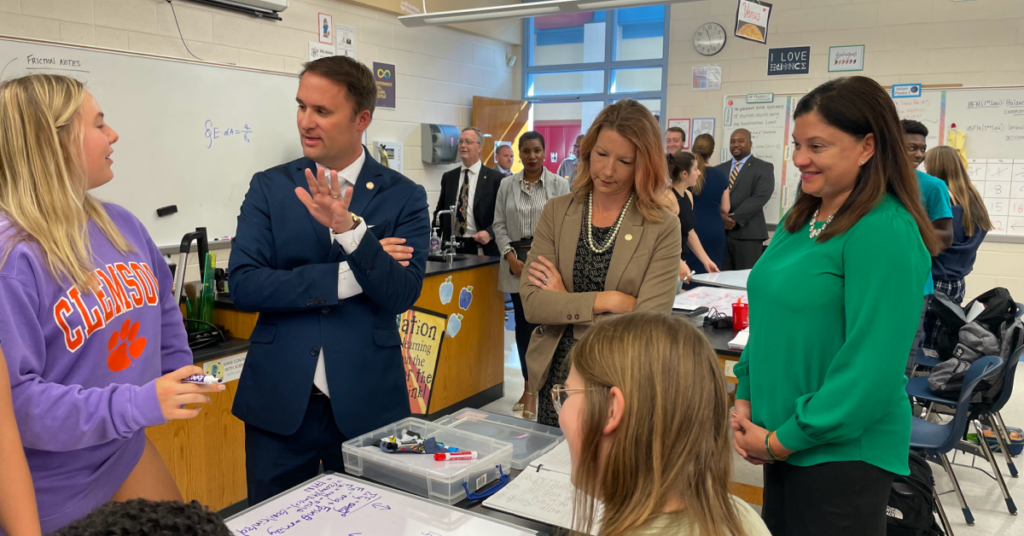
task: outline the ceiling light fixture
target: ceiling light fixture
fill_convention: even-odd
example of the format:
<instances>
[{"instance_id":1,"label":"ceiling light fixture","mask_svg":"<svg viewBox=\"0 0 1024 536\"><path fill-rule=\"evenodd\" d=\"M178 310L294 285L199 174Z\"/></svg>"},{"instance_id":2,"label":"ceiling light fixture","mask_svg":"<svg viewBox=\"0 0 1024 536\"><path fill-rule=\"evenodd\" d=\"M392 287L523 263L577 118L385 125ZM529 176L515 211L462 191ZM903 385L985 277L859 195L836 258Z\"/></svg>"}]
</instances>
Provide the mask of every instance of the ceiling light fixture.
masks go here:
<instances>
[{"instance_id":1,"label":"ceiling light fixture","mask_svg":"<svg viewBox=\"0 0 1024 536\"><path fill-rule=\"evenodd\" d=\"M414 27L447 24L522 18L540 15L572 13L610 9L670 4L697 0L601 0L597 1L575 0L548 0L536 2L514 4L492 7L467 9L433 13L426 13L397 17L407 27Z\"/></svg>"}]
</instances>

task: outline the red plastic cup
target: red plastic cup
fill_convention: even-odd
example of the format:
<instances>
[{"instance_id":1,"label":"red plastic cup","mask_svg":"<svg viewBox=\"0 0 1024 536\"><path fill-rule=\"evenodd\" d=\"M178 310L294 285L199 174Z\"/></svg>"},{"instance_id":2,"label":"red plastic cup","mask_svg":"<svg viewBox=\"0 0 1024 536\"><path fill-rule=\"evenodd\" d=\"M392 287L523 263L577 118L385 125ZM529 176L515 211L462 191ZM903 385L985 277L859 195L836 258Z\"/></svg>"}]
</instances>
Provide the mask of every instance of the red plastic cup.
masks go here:
<instances>
[{"instance_id":1,"label":"red plastic cup","mask_svg":"<svg viewBox=\"0 0 1024 536\"><path fill-rule=\"evenodd\" d=\"M749 309L748 304L740 302L732 304L733 316L733 328L736 330L741 330L746 329L749 325Z\"/></svg>"}]
</instances>

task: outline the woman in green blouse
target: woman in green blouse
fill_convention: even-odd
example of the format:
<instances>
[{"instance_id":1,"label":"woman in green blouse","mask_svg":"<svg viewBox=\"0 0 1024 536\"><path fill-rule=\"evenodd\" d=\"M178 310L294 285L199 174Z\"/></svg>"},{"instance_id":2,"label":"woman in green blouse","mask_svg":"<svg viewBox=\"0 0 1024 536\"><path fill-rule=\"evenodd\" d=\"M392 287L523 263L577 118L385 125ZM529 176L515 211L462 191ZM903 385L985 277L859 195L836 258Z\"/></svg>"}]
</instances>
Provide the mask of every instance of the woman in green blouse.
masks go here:
<instances>
[{"instance_id":1,"label":"woman in green blouse","mask_svg":"<svg viewBox=\"0 0 1024 536\"><path fill-rule=\"evenodd\" d=\"M800 100L795 112L793 164L801 171L801 192L749 277L750 337L735 373L739 381L733 423L735 449L751 463L764 465L764 501L762 516L773 535L885 536L886 506L893 476L907 474L911 412L905 390L905 348L912 342L920 313L920 291L930 268L930 254L941 247L924 211L893 101L875 81L862 76L827 81Z\"/></svg>"}]
</instances>

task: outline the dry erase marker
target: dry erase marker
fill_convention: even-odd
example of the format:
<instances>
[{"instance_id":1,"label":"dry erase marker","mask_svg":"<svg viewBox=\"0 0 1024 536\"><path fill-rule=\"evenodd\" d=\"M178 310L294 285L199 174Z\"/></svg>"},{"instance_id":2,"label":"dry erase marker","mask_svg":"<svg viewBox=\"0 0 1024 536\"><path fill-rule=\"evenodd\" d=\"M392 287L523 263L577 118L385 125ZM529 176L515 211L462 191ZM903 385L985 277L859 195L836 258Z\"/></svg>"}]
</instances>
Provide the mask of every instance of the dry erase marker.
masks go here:
<instances>
[{"instance_id":1,"label":"dry erase marker","mask_svg":"<svg viewBox=\"0 0 1024 536\"><path fill-rule=\"evenodd\" d=\"M206 384L217 384L221 383L221 380L215 377L201 374L192 375L182 380L183 383Z\"/></svg>"},{"instance_id":2,"label":"dry erase marker","mask_svg":"<svg viewBox=\"0 0 1024 536\"><path fill-rule=\"evenodd\" d=\"M435 461L444 461L467 460L473 460L477 459L477 452L462 451L464 452L450 453L438 453L434 454Z\"/></svg>"}]
</instances>

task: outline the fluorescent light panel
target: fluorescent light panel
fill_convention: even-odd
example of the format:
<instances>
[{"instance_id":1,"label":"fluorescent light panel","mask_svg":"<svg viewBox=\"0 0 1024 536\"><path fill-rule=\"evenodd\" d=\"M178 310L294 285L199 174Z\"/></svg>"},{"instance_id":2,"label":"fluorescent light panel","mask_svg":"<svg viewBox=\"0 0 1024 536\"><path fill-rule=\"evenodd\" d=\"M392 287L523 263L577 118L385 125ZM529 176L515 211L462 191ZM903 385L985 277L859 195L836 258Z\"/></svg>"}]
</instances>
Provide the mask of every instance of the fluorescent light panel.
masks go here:
<instances>
[{"instance_id":1,"label":"fluorescent light panel","mask_svg":"<svg viewBox=\"0 0 1024 536\"><path fill-rule=\"evenodd\" d=\"M415 27L433 25L521 18L559 13L573 13L609 9L678 3L696 0L602 0L596 1L574 0L548 0L546 1L452 11L402 16L398 18L406 27Z\"/></svg>"}]
</instances>

